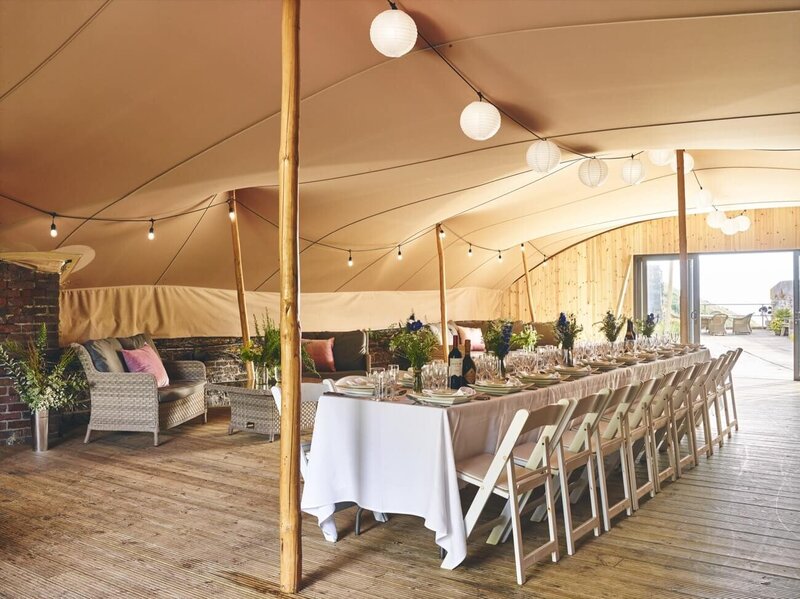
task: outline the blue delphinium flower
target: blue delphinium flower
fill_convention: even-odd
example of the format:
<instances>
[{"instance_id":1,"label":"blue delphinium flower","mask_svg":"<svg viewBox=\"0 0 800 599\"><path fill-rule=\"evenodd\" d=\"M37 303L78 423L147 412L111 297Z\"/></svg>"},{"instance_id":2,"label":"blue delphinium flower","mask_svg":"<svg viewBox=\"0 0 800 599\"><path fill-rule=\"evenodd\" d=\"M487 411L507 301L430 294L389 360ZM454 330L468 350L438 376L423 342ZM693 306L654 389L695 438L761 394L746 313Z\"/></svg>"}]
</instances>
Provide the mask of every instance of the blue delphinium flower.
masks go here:
<instances>
[{"instance_id":1,"label":"blue delphinium flower","mask_svg":"<svg viewBox=\"0 0 800 599\"><path fill-rule=\"evenodd\" d=\"M497 349L497 355L501 357L505 357L508 353L510 349L510 345L512 334L512 328L513 326L511 322L505 322L501 329L501 337L500 342Z\"/></svg>"},{"instance_id":2,"label":"blue delphinium flower","mask_svg":"<svg viewBox=\"0 0 800 599\"><path fill-rule=\"evenodd\" d=\"M423 323L415 317L413 312L407 320L406 325L406 330L410 332L414 332L419 330L423 327Z\"/></svg>"},{"instance_id":3,"label":"blue delphinium flower","mask_svg":"<svg viewBox=\"0 0 800 599\"><path fill-rule=\"evenodd\" d=\"M567 317L565 313L561 312L559 317L558 320L558 326L562 328L566 327L567 323Z\"/></svg>"}]
</instances>

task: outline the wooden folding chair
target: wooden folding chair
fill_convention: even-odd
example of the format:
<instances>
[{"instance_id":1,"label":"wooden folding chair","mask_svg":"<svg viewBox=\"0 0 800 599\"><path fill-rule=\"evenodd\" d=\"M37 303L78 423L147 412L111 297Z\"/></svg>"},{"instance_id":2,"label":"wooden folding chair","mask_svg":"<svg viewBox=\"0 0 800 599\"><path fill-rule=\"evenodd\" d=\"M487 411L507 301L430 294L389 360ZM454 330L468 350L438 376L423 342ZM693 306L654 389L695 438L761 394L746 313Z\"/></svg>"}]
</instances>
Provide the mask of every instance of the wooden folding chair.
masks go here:
<instances>
[{"instance_id":1,"label":"wooden folding chair","mask_svg":"<svg viewBox=\"0 0 800 599\"><path fill-rule=\"evenodd\" d=\"M559 484L555 494L561 496L568 554L573 555L575 551L575 542L593 530L596 537L600 535L600 520L595 479L593 442L596 430L611 394L608 388L599 392L577 400L569 422L556 448L556 453L551 462L551 472L558 478ZM570 490L575 487L568 482L572 473L582 467L586 468L586 478L588 482L591 510L591 517L579 525L574 525L570 503ZM528 443L516 447L513 452L515 463L522 465L527 465L535 448L535 443ZM543 504L535 510L531 520L540 521L545 517L546 511Z\"/></svg>"},{"instance_id":2,"label":"wooden folding chair","mask_svg":"<svg viewBox=\"0 0 800 599\"><path fill-rule=\"evenodd\" d=\"M671 391L671 387L662 384L664 377L657 377L643 384L629 411L627 419L623 420L626 458L631 489L631 499L634 512L639 509L639 500L649 493L651 497L655 497L656 487L654 476L654 457L650 440L649 416L652 403L656 401L656 408L654 412L660 415L665 408L666 396ZM641 448L645 456L646 462L647 481L639 486L635 467L636 463L635 457ZM657 387L658 391L653 392Z\"/></svg>"},{"instance_id":3,"label":"wooden folding chair","mask_svg":"<svg viewBox=\"0 0 800 599\"><path fill-rule=\"evenodd\" d=\"M560 441L560 432L574 407L576 401L564 399L533 411L517 410L495 454L480 454L456 463L457 476L460 480L478 487L478 491L465 517L467 539L474 532L490 528L498 540L510 521L513 536L517 582L521 585L525 582L525 569L549 554L553 562L559 561L559 552L555 512L553 483L550 465L553 452ZM523 553L520 513L520 496L529 496L538 487L544 487L548 512L549 540L531 552ZM520 436L536 429L541 429L539 440L526 467L516 465L513 458L513 450ZM478 519L492 494L508 499L500 516L477 527Z\"/></svg>"},{"instance_id":4,"label":"wooden folding chair","mask_svg":"<svg viewBox=\"0 0 800 599\"><path fill-rule=\"evenodd\" d=\"M717 445L722 449L724 442L724 436L725 432L722 423L722 411L721 390L725 376L725 364L728 358L724 354L713 360L711 365L707 371L704 380L705 404L710 419L710 412L713 407L715 417L716 433L712 437L710 427L708 431L709 435L710 450L709 453L713 456L713 445Z\"/></svg>"},{"instance_id":5,"label":"wooden folding chair","mask_svg":"<svg viewBox=\"0 0 800 599\"><path fill-rule=\"evenodd\" d=\"M730 439L734 429L738 431L738 419L733 386L732 371L742 352L742 348L738 348L727 352L724 364L724 371L721 375L719 382L718 394L721 395L726 425L724 429Z\"/></svg>"}]
</instances>

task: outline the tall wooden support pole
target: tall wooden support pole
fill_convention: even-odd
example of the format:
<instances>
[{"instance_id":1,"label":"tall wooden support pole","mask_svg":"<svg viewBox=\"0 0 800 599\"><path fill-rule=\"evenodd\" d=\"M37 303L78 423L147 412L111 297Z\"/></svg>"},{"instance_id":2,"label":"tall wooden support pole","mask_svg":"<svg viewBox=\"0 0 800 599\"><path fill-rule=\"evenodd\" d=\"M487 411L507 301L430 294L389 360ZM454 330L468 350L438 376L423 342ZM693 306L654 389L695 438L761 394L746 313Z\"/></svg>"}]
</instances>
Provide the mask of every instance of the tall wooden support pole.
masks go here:
<instances>
[{"instance_id":1,"label":"tall wooden support pole","mask_svg":"<svg viewBox=\"0 0 800 599\"><path fill-rule=\"evenodd\" d=\"M689 299L688 295L689 287L688 257L686 219L686 208L684 162L684 150L676 150L677 183L678 201L679 256L680 296L680 343L689 343Z\"/></svg>"},{"instance_id":2,"label":"tall wooden support pole","mask_svg":"<svg viewBox=\"0 0 800 599\"><path fill-rule=\"evenodd\" d=\"M245 297L245 291L239 231L237 205L235 199L235 191L230 194L229 201L231 220L231 227L237 296L242 338L244 344L249 343L250 338ZM247 376L249 382L254 381L253 363L250 361L245 361Z\"/></svg>"},{"instance_id":3,"label":"tall wooden support pole","mask_svg":"<svg viewBox=\"0 0 800 599\"><path fill-rule=\"evenodd\" d=\"M282 404L281 415L279 496L280 504L280 587L282 592L295 593L299 590L302 572L301 521L300 515L299 472L301 377L299 311L299 219L298 186L299 94L299 0L283 0L282 15L282 69L281 134L279 154L279 227L280 295L281 375Z\"/></svg>"},{"instance_id":4,"label":"tall wooden support pole","mask_svg":"<svg viewBox=\"0 0 800 599\"><path fill-rule=\"evenodd\" d=\"M441 224L437 224L435 230L435 236L437 247L439 270L439 280L441 329L442 344L444 359L446 360L449 353L449 336L447 322L446 286L445 267L445 262L442 238L440 233L443 231Z\"/></svg>"},{"instance_id":5,"label":"tall wooden support pole","mask_svg":"<svg viewBox=\"0 0 800 599\"><path fill-rule=\"evenodd\" d=\"M523 245L522 244L521 249L526 287L530 319L530 322L534 322L534 310L533 305L532 290L529 271L527 260L527 254Z\"/></svg>"}]
</instances>

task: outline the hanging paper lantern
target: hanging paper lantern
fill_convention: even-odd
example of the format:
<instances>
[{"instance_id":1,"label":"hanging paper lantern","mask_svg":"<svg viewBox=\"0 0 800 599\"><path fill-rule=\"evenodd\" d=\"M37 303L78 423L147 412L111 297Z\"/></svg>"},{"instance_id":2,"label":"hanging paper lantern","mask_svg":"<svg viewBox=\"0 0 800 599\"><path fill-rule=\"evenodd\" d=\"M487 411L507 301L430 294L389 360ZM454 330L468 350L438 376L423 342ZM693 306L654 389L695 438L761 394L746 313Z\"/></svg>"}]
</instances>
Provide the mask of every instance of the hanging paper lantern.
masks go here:
<instances>
[{"instance_id":1,"label":"hanging paper lantern","mask_svg":"<svg viewBox=\"0 0 800 599\"><path fill-rule=\"evenodd\" d=\"M644 164L639 160L631 157L623 162L621 174L623 180L630 185L636 185L644 180L645 174Z\"/></svg>"},{"instance_id":2,"label":"hanging paper lantern","mask_svg":"<svg viewBox=\"0 0 800 599\"><path fill-rule=\"evenodd\" d=\"M374 47L383 55L394 58L403 56L413 48L417 39L417 28L413 19L403 11L396 9L389 9L379 14L374 18L370 27L370 39Z\"/></svg>"},{"instance_id":3,"label":"hanging paper lantern","mask_svg":"<svg viewBox=\"0 0 800 599\"><path fill-rule=\"evenodd\" d=\"M499 111L495 106L488 102L478 101L474 101L467 105L462 112L460 118L460 125L462 130L467 137L477 141L484 141L494 136L500 128L501 118Z\"/></svg>"},{"instance_id":4,"label":"hanging paper lantern","mask_svg":"<svg viewBox=\"0 0 800 599\"><path fill-rule=\"evenodd\" d=\"M674 155L674 150L658 149L656 150L648 150L647 154L649 159L651 163L657 166L664 166L668 164L670 160Z\"/></svg>"},{"instance_id":5,"label":"hanging paper lantern","mask_svg":"<svg viewBox=\"0 0 800 599\"><path fill-rule=\"evenodd\" d=\"M560 149L555 143L545 140L538 140L531 145L527 151L526 156L526 161L529 167L536 172L545 173L552 171L560 165L561 155Z\"/></svg>"},{"instance_id":6,"label":"hanging paper lantern","mask_svg":"<svg viewBox=\"0 0 800 599\"><path fill-rule=\"evenodd\" d=\"M739 232L739 228L737 223L735 219L726 218L722 224L720 228L722 232L726 235L730 236L735 234Z\"/></svg>"},{"instance_id":7,"label":"hanging paper lantern","mask_svg":"<svg viewBox=\"0 0 800 599\"><path fill-rule=\"evenodd\" d=\"M736 223L739 231L743 232L748 230L751 226L751 220L747 215L741 214L733 219Z\"/></svg>"},{"instance_id":8,"label":"hanging paper lantern","mask_svg":"<svg viewBox=\"0 0 800 599\"><path fill-rule=\"evenodd\" d=\"M722 225L727 219L725 212L718 211L714 211L709 213L706 219L708 226L712 228L719 229Z\"/></svg>"},{"instance_id":9,"label":"hanging paper lantern","mask_svg":"<svg viewBox=\"0 0 800 599\"><path fill-rule=\"evenodd\" d=\"M706 189L701 189L694 195L695 205L697 209L703 210L707 210L711 208L713 204L713 194Z\"/></svg>"},{"instance_id":10,"label":"hanging paper lantern","mask_svg":"<svg viewBox=\"0 0 800 599\"><path fill-rule=\"evenodd\" d=\"M688 152L684 152L684 173L688 173L692 171L694 167L694 160L692 156ZM669 162L671 168L673 172L677 172L677 159L676 155L673 155Z\"/></svg>"},{"instance_id":11,"label":"hanging paper lantern","mask_svg":"<svg viewBox=\"0 0 800 599\"><path fill-rule=\"evenodd\" d=\"M604 161L596 158L590 158L584 160L580 165L578 173L580 179L583 184L589 187L598 187L604 183L608 174L608 167Z\"/></svg>"}]
</instances>

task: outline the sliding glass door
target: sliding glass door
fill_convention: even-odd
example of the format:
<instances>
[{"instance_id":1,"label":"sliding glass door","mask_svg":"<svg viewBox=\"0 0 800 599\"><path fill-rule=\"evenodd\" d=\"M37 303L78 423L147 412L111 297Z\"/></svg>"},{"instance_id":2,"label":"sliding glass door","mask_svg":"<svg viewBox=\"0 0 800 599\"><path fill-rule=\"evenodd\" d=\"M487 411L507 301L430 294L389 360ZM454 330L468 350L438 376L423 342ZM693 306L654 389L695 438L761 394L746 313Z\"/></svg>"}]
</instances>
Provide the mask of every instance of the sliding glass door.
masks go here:
<instances>
[{"instance_id":1,"label":"sliding glass door","mask_svg":"<svg viewBox=\"0 0 800 599\"><path fill-rule=\"evenodd\" d=\"M680 300L681 290L679 260L676 255L655 255L653 256L635 256L634 261L634 317L641 320L651 313L657 317L658 323L656 330L657 334L669 334L680 335ZM698 256L690 253L688 262L689 274L688 298L689 302L689 343L699 343L701 320L700 314L699 271Z\"/></svg>"},{"instance_id":2,"label":"sliding glass door","mask_svg":"<svg viewBox=\"0 0 800 599\"><path fill-rule=\"evenodd\" d=\"M800 251L796 250L793 253L793 275L792 320L791 325L793 332L794 380L800 381Z\"/></svg>"}]
</instances>

